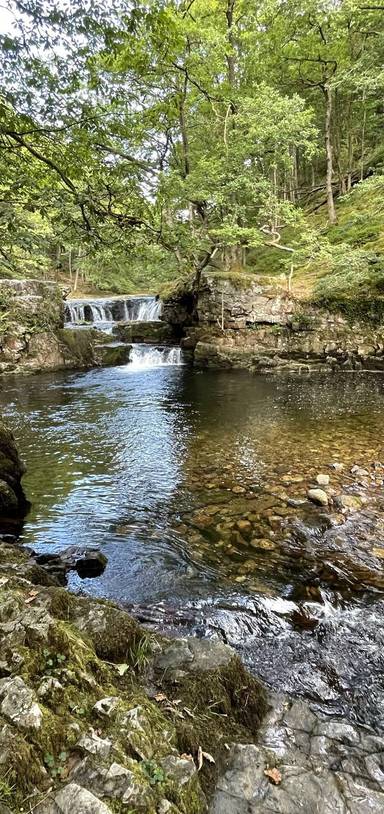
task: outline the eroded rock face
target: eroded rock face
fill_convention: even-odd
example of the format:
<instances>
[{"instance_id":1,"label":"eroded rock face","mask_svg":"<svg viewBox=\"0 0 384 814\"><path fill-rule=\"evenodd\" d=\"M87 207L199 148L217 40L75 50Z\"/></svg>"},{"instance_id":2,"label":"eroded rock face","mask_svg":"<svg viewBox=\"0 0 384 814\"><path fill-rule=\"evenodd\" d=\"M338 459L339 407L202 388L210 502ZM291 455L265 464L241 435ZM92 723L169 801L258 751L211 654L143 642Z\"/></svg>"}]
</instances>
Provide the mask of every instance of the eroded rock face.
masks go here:
<instances>
[{"instance_id":1,"label":"eroded rock face","mask_svg":"<svg viewBox=\"0 0 384 814\"><path fill-rule=\"evenodd\" d=\"M3 317L0 338L0 372L18 370L21 366L27 370L36 370L60 366L60 351L56 333L64 324L64 309L61 289L56 283L37 280L0 280L0 312Z\"/></svg>"},{"instance_id":2,"label":"eroded rock face","mask_svg":"<svg viewBox=\"0 0 384 814\"><path fill-rule=\"evenodd\" d=\"M261 281L253 275L241 275L210 272L206 272L202 274L197 303L197 316L199 325L215 325L223 323L226 328L236 327L241 328L258 323L275 324L286 325L296 310L295 302L282 287L279 288L267 281Z\"/></svg>"},{"instance_id":3,"label":"eroded rock face","mask_svg":"<svg viewBox=\"0 0 384 814\"><path fill-rule=\"evenodd\" d=\"M285 283L252 275L206 271L202 273L198 295L189 280L165 302L163 318L172 324L181 326L184 331L183 348L194 352L194 365L203 368L240 368L256 372L278 372L286 370L302 373L315 371L352 370L384 371L384 326L349 321L340 313L334 313L295 298L287 292Z\"/></svg>"}]
</instances>

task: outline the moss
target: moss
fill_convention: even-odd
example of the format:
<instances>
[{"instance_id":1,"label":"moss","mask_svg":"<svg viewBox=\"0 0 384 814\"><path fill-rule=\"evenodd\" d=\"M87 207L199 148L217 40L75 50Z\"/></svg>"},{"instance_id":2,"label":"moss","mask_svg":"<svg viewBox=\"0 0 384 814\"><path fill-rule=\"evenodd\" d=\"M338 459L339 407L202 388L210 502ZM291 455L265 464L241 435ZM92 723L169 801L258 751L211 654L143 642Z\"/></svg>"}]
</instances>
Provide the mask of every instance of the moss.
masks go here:
<instances>
[{"instance_id":1,"label":"moss","mask_svg":"<svg viewBox=\"0 0 384 814\"><path fill-rule=\"evenodd\" d=\"M97 355L100 360L100 363L104 366L115 366L127 364L129 362L130 354L130 345L119 345L115 346L107 345L105 347L99 345L97 351Z\"/></svg>"},{"instance_id":2,"label":"moss","mask_svg":"<svg viewBox=\"0 0 384 814\"><path fill-rule=\"evenodd\" d=\"M270 285L272 281L267 278L257 277L251 273L235 272L231 271L227 272L223 271L212 271L210 270L202 275L202 282L205 276L207 279L212 278L216 280L222 280L230 283L236 289L245 290L254 285L265 283Z\"/></svg>"},{"instance_id":3,"label":"moss","mask_svg":"<svg viewBox=\"0 0 384 814\"><path fill-rule=\"evenodd\" d=\"M146 669L154 648L159 646L159 638L151 636L123 611L108 602L72 596L62 588L42 587L37 600L52 616L47 640L42 643L37 631L15 650L21 657L17 673L36 694L44 683L44 695L37 698L43 715L41 728L21 734L1 719L0 731L6 747L11 743L4 769L9 785L15 785L14 810L19 811L26 796L32 793L44 794L50 785L58 785L72 764L79 738L93 726L101 736L112 739L114 759L128 767L134 766L148 814L155 814L162 799L167 798L174 807L175 814L204 814L206 803L200 784L210 793L227 743L234 740L253 741L266 706L264 691L236 657L226 666L207 672L191 672L176 684L162 677L152 691L162 693L163 698L155 701L148 697ZM199 747L214 755L216 766L204 760L204 767L189 783L181 787L165 774L160 761L175 748L197 757ZM4 613L9 606L9 619L17 619L19 612L25 610L24 599L30 596L30 583L20 580L16 590L11 582L5 592ZM93 709L95 702L107 696L118 696L119 702L114 713L101 718ZM135 707L142 708L142 728L130 730L123 716ZM7 546L9 556L24 568L29 558L25 552ZM107 801L114 814L127 813L127 807L120 800ZM115 665L122 663L131 665L121 677ZM149 745L150 766L138 758L140 754L145 754ZM134 739L138 736L143 738L141 745ZM178 703L168 703L168 698Z\"/></svg>"},{"instance_id":4,"label":"moss","mask_svg":"<svg viewBox=\"0 0 384 814\"><path fill-rule=\"evenodd\" d=\"M75 361L86 366L94 363L95 330L91 328L89 329L69 329L63 328L58 331L58 338L65 358L69 361Z\"/></svg>"},{"instance_id":5,"label":"moss","mask_svg":"<svg viewBox=\"0 0 384 814\"><path fill-rule=\"evenodd\" d=\"M201 783L204 791L209 794L217 777L218 768L225 754L225 743L236 741L254 741L262 719L267 709L266 693L262 685L247 672L239 658L234 657L228 665L212 671L193 671L176 684L164 678L163 684L166 688L167 694L171 699L181 699L180 709L186 707L189 712L183 719L175 718L175 724L179 751L191 755L197 760L199 746L215 758L215 765L205 761L201 772Z\"/></svg>"}]
</instances>

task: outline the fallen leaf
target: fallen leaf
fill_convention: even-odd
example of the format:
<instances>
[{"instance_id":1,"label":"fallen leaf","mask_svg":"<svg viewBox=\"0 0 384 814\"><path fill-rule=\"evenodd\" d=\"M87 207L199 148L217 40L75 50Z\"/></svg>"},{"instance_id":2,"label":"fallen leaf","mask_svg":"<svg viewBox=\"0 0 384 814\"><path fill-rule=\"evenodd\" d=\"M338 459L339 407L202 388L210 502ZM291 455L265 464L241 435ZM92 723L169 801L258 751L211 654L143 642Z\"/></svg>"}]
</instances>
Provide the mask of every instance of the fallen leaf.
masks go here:
<instances>
[{"instance_id":1,"label":"fallen leaf","mask_svg":"<svg viewBox=\"0 0 384 814\"><path fill-rule=\"evenodd\" d=\"M197 758L197 770L200 771L203 765L203 752L201 746L198 747Z\"/></svg>"},{"instance_id":2,"label":"fallen leaf","mask_svg":"<svg viewBox=\"0 0 384 814\"><path fill-rule=\"evenodd\" d=\"M281 783L282 777L281 773L280 772L277 768L268 768L264 770L264 775L268 777L270 781L271 782L275 785L279 785Z\"/></svg>"},{"instance_id":3,"label":"fallen leaf","mask_svg":"<svg viewBox=\"0 0 384 814\"><path fill-rule=\"evenodd\" d=\"M204 759L213 764L215 764L215 761L212 755L211 754L204 751L202 753Z\"/></svg>"},{"instance_id":4,"label":"fallen leaf","mask_svg":"<svg viewBox=\"0 0 384 814\"><path fill-rule=\"evenodd\" d=\"M38 591L30 591L28 595L28 598L25 599L25 604L29 604L33 602L35 600L39 593Z\"/></svg>"},{"instance_id":5,"label":"fallen leaf","mask_svg":"<svg viewBox=\"0 0 384 814\"><path fill-rule=\"evenodd\" d=\"M115 665L116 670L120 676L124 676L125 674L129 669L129 665L125 663L121 663L123 664L119 664Z\"/></svg>"}]
</instances>

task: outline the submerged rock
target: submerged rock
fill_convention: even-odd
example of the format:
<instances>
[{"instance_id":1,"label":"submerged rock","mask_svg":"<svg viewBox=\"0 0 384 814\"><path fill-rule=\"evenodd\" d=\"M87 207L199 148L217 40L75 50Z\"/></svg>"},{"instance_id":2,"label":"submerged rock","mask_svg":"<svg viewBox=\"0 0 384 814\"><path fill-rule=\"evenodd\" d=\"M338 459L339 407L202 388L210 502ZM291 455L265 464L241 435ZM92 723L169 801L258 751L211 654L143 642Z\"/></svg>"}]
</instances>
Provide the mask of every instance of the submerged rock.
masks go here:
<instances>
[{"instance_id":1,"label":"submerged rock","mask_svg":"<svg viewBox=\"0 0 384 814\"><path fill-rule=\"evenodd\" d=\"M307 495L310 500L318 505L326 507L329 503L329 499L327 493L323 490L319 488L313 488L308 490Z\"/></svg>"}]
</instances>

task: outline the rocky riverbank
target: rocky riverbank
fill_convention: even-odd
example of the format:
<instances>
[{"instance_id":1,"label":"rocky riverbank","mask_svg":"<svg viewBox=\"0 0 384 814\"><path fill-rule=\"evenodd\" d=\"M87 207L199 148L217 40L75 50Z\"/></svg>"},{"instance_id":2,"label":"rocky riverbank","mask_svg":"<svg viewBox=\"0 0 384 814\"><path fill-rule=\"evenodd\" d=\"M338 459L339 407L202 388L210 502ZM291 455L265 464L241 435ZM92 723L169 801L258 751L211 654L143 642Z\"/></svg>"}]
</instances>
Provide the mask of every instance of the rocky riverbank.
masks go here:
<instances>
[{"instance_id":1,"label":"rocky riverbank","mask_svg":"<svg viewBox=\"0 0 384 814\"><path fill-rule=\"evenodd\" d=\"M271 694L247 673L232 649L218 640L180 639L172 641L145 631L124 611L110 603L74 596L56 585L54 578L18 547L0 543L0 641L0 809L3 814L34 811L40 814L111 814L115 812L154 814L243 814L255 813L306 814L359 814L368 810L377 814L383 810L384 740L369 729L316 713L306 703Z\"/></svg>"},{"instance_id":2,"label":"rocky riverbank","mask_svg":"<svg viewBox=\"0 0 384 814\"><path fill-rule=\"evenodd\" d=\"M245 274L228 274L208 271L203 273L198 291L194 291L190 280L165 297L164 317L172 326L183 326L184 336L182 346L192 352L195 365L202 368L240 368L255 372L280 372L285 370L300 372L324 372L337 370L358 371L384 371L384 325L345 316L297 299L289 294L282 283Z\"/></svg>"}]
</instances>

